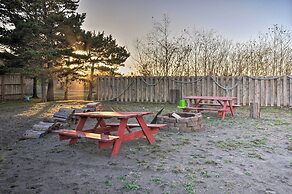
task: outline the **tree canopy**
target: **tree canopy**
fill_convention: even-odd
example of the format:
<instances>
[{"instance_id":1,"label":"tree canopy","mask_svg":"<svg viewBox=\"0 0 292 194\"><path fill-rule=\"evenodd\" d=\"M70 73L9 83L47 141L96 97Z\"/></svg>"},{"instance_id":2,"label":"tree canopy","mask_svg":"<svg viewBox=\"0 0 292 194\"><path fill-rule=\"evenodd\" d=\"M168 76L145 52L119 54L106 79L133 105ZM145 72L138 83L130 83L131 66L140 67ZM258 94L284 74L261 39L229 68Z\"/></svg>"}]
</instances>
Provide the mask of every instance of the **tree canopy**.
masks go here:
<instances>
[{"instance_id":1,"label":"tree canopy","mask_svg":"<svg viewBox=\"0 0 292 194\"><path fill-rule=\"evenodd\" d=\"M96 34L91 32L86 32L80 28L85 18L85 14L80 14L76 12L78 6L79 0L20 0L12 0L10 1L1 1L0 6L0 18L2 22L0 24L0 42L1 48L0 55L1 59L0 64L0 69L2 73L10 71L18 71L29 75L34 78L38 78L42 80L43 96L49 100L53 100L53 78L56 77L64 81L64 76L67 83L77 79L84 81L88 81L91 85L96 75L103 73L115 74L118 67L123 65L129 54L124 47L118 46L115 39L110 35L105 37L104 32ZM46 84L48 84L48 92L46 96L44 90ZM84 52L83 54L77 54L80 50ZM86 76L88 71L90 76Z\"/></svg>"}]
</instances>

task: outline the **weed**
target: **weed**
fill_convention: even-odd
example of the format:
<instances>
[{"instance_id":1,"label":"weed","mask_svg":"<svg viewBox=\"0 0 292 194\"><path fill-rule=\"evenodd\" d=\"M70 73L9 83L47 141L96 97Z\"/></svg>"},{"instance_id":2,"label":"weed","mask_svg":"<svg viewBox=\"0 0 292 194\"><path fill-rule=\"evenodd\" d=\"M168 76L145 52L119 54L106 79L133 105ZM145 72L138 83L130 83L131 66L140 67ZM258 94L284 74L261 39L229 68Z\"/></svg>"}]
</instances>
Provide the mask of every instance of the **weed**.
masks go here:
<instances>
[{"instance_id":1,"label":"weed","mask_svg":"<svg viewBox=\"0 0 292 194\"><path fill-rule=\"evenodd\" d=\"M216 143L217 146L222 149L227 150L234 150L240 147L243 147L244 145L244 143L242 141L230 139L225 139L227 140L222 141L224 140L221 140L217 142Z\"/></svg>"},{"instance_id":2,"label":"weed","mask_svg":"<svg viewBox=\"0 0 292 194\"><path fill-rule=\"evenodd\" d=\"M252 173L248 171L245 171L244 174L248 176L252 176Z\"/></svg>"},{"instance_id":3,"label":"weed","mask_svg":"<svg viewBox=\"0 0 292 194\"><path fill-rule=\"evenodd\" d=\"M124 184L124 188L125 188L129 190L133 190L131 191L136 190L140 189L140 187L136 182L132 181L131 182L127 182Z\"/></svg>"},{"instance_id":4,"label":"weed","mask_svg":"<svg viewBox=\"0 0 292 194\"><path fill-rule=\"evenodd\" d=\"M267 141L266 137L261 139L256 139L249 142L247 142L240 140L231 139L221 140L216 142L217 147L218 147L225 150L234 150L240 148L246 148L257 147L261 145L265 145Z\"/></svg>"},{"instance_id":5,"label":"weed","mask_svg":"<svg viewBox=\"0 0 292 194\"><path fill-rule=\"evenodd\" d=\"M212 160L207 160L206 159L205 164L216 165L218 164L216 161Z\"/></svg>"},{"instance_id":6,"label":"weed","mask_svg":"<svg viewBox=\"0 0 292 194\"><path fill-rule=\"evenodd\" d=\"M196 180L196 176L193 174L189 174L188 176L187 174L187 179L192 180L190 181L195 181Z\"/></svg>"},{"instance_id":7,"label":"weed","mask_svg":"<svg viewBox=\"0 0 292 194\"><path fill-rule=\"evenodd\" d=\"M157 177L150 180L156 184L161 184L162 181L161 180L159 177Z\"/></svg>"},{"instance_id":8,"label":"weed","mask_svg":"<svg viewBox=\"0 0 292 194\"><path fill-rule=\"evenodd\" d=\"M112 186L112 181L108 180L107 180L103 182L106 184L104 185L108 186Z\"/></svg>"},{"instance_id":9,"label":"weed","mask_svg":"<svg viewBox=\"0 0 292 194\"><path fill-rule=\"evenodd\" d=\"M255 145L265 145L267 141L267 139L265 138L261 138L263 139L256 139L251 141L251 143L253 143Z\"/></svg>"},{"instance_id":10,"label":"weed","mask_svg":"<svg viewBox=\"0 0 292 194\"><path fill-rule=\"evenodd\" d=\"M251 158L257 158L263 160L265 159L263 158L262 157L260 154L252 152L253 153L248 153L248 157Z\"/></svg>"},{"instance_id":11,"label":"weed","mask_svg":"<svg viewBox=\"0 0 292 194\"><path fill-rule=\"evenodd\" d=\"M208 172L207 170L201 170L200 174L202 174L200 175L207 178L211 177Z\"/></svg>"},{"instance_id":12,"label":"weed","mask_svg":"<svg viewBox=\"0 0 292 194\"><path fill-rule=\"evenodd\" d=\"M123 175L119 175L121 176L117 176L117 179L123 181L127 178Z\"/></svg>"},{"instance_id":13,"label":"weed","mask_svg":"<svg viewBox=\"0 0 292 194\"><path fill-rule=\"evenodd\" d=\"M138 164L142 166L147 164L147 161L143 160L141 160L137 159Z\"/></svg>"},{"instance_id":14,"label":"weed","mask_svg":"<svg viewBox=\"0 0 292 194\"><path fill-rule=\"evenodd\" d=\"M184 189L188 192L186 193L191 194L195 193L193 185L190 183L186 183L185 185L184 183Z\"/></svg>"},{"instance_id":15,"label":"weed","mask_svg":"<svg viewBox=\"0 0 292 194\"><path fill-rule=\"evenodd\" d=\"M283 121L279 119L276 120L275 119L273 125L276 126L286 125L290 125L290 123Z\"/></svg>"}]
</instances>

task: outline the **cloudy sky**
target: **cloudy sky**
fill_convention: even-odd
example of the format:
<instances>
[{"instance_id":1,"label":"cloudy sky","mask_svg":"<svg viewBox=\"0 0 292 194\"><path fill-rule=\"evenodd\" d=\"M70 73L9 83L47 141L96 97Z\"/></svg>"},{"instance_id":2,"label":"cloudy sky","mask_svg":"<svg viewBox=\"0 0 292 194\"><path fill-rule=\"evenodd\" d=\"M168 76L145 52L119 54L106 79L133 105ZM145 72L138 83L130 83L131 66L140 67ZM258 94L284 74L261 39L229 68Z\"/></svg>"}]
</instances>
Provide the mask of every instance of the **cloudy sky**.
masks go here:
<instances>
[{"instance_id":1,"label":"cloudy sky","mask_svg":"<svg viewBox=\"0 0 292 194\"><path fill-rule=\"evenodd\" d=\"M292 0L80 0L79 12L86 13L87 15L83 28L86 30L105 31L106 34L112 34L117 40L119 44L125 46L133 53L133 48L134 42L137 38L141 38L151 31L153 20L160 21L165 13L170 18L172 31L175 35L185 28L193 29L195 27L201 29L214 30L225 37L237 41L247 41L258 36L258 32L266 32L268 28L276 24L282 25L286 28L292 30Z\"/></svg>"}]
</instances>

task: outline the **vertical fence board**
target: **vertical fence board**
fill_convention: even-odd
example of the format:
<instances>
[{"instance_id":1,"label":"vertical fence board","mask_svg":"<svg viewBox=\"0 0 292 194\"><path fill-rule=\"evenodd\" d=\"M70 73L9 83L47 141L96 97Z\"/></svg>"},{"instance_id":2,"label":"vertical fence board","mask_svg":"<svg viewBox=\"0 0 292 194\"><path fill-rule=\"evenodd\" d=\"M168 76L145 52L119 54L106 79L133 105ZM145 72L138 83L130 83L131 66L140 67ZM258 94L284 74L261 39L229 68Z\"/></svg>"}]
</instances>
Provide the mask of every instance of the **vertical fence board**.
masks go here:
<instances>
[{"instance_id":1,"label":"vertical fence board","mask_svg":"<svg viewBox=\"0 0 292 194\"><path fill-rule=\"evenodd\" d=\"M288 97L287 92L288 94L287 88L288 90L287 85L287 76L283 76L282 80L283 78L283 106L287 106L288 104Z\"/></svg>"},{"instance_id":2,"label":"vertical fence board","mask_svg":"<svg viewBox=\"0 0 292 194\"><path fill-rule=\"evenodd\" d=\"M281 95L282 93L281 90L282 92L281 88L282 90L281 84L282 86L281 82L281 78L276 79L277 81L277 106L281 106Z\"/></svg>"},{"instance_id":3,"label":"vertical fence board","mask_svg":"<svg viewBox=\"0 0 292 194\"><path fill-rule=\"evenodd\" d=\"M289 89L290 87L289 92L289 106L292 107L292 78L290 77L288 77L289 79L288 78L289 82Z\"/></svg>"},{"instance_id":4,"label":"vertical fence board","mask_svg":"<svg viewBox=\"0 0 292 194\"><path fill-rule=\"evenodd\" d=\"M265 97L265 104L263 105L268 106L269 102L270 93L269 80L265 80L264 83L265 81L265 92L266 90Z\"/></svg>"},{"instance_id":5,"label":"vertical fence board","mask_svg":"<svg viewBox=\"0 0 292 194\"><path fill-rule=\"evenodd\" d=\"M275 96L276 92L275 87L275 81L273 78L271 81L270 79L271 89L271 104L269 105L274 106L275 104Z\"/></svg>"},{"instance_id":6,"label":"vertical fence board","mask_svg":"<svg viewBox=\"0 0 292 194\"><path fill-rule=\"evenodd\" d=\"M260 80L260 100L261 104L259 105L264 106L265 106L265 98L266 92L265 87L264 83L265 85L265 80L261 79L263 80Z\"/></svg>"},{"instance_id":7,"label":"vertical fence board","mask_svg":"<svg viewBox=\"0 0 292 194\"><path fill-rule=\"evenodd\" d=\"M244 107L247 103L247 93L246 86L247 84L246 79L247 79L244 75L242 78L242 104Z\"/></svg>"}]
</instances>

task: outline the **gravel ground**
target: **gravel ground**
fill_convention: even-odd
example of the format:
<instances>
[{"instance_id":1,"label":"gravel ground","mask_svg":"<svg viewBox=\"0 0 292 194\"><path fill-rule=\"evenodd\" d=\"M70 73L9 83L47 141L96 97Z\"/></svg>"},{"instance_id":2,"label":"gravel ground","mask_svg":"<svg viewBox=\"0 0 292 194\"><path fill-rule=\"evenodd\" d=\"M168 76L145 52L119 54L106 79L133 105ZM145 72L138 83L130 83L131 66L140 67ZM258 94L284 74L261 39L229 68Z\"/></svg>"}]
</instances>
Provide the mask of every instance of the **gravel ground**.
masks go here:
<instances>
[{"instance_id":1,"label":"gravel ground","mask_svg":"<svg viewBox=\"0 0 292 194\"><path fill-rule=\"evenodd\" d=\"M22 134L34 124L58 111L62 107L82 107L87 101L59 101L46 103L36 102L25 103L17 102L6 102L0 104L0 193L139 193L256 193L292 193L292 110L287 108L262 108L261 119L250 119L248 106L237 108L235 117L231 118L229 114L223 122L215 113L203 113L203 130L199 132L187 133L181 133L171 132L166 129L160 130L155 137L156 143L150 146L145 139L140 139L123 144L119 156L110 158L110 149L99 150L94 141L82 139L78 144L70 146L67 141L59 141L56 134L47 134L44 138L36 139L21 140ZM164 106L164 113L175 111L177 106L166 104L155 104L103 102L104 110L127 111L149 111L156 112ZM147 121L151 120L153 116L148 116Z\"/></svg>"}]
</instances>

